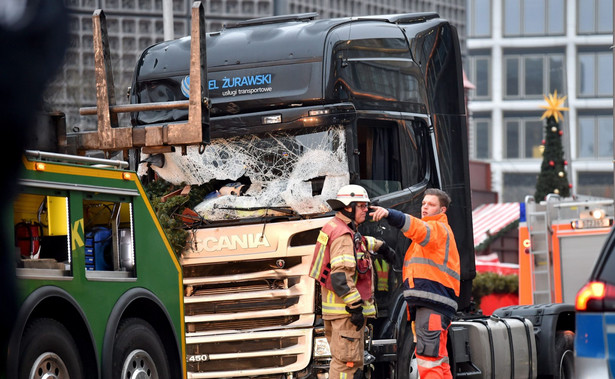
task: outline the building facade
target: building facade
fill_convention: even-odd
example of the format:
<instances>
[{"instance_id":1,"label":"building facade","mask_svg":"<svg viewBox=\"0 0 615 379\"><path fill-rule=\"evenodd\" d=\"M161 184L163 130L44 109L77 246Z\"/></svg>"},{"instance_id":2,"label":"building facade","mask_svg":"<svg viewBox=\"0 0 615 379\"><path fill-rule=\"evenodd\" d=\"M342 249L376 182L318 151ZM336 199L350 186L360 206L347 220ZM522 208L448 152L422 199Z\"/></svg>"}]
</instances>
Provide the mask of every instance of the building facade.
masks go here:
<instances>
[{"instance_id":1,"label":"building facade","mask_svg":"<svg viewBox=\"0 0 615 379\"><path fill-rule=\"evenodd\" d=\"M163 41L163 0L66 0L70 19L70 43L63 68L50 86L46 96L46 111L64 112L68 130L82 131L95 129L96 116L79 116L79 108L95 106L94 53L92 43L92 15L95 9L102 9L106 17L115 86L115 99L118 104L127 104L127 93L137 60L144 49L155 43ZM364 0L203 0L207 32L218 31L230 23L253 18L296 13L318 12L320 18L435 11L457 27L463 47L466 17L465 12L466 0L385 0L376 2ZM190 28L192 0L171 0L173 10L173 38L179 38L190 34ZM128 125L129 121L127 115L120 115L120 125Z\"/></svg>"},{"instance_id":2,"label":"building facade","mask_svg":"<svg viewBox=\"0 0 615 379\"><path fill-rule=\"evenodd\" d=\"M470 159L491 164L492 189L498 193L501 202L522 201L526 195L533 195L542 159L541 151L545 120L540 119L544 109L539 107L545 104L544 96L557 90L558 94L567 96L565 106L569 107L561 124L569 180L574 194L613 197L613 19L613 0L467 0L467 54L464 69L475 88L469 92L470 132Z\"/></svg>"}]
</instances>

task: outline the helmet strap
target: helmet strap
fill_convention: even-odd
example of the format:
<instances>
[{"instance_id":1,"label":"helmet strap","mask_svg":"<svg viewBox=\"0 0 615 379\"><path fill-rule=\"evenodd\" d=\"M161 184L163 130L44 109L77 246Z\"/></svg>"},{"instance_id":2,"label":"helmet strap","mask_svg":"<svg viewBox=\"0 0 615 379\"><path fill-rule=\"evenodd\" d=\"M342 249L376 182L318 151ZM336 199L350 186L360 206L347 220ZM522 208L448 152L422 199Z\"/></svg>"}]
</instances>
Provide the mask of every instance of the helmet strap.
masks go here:
<instances>
[{"instance_id":1,"label":"helmet strap","mask_svg":"<svg viewBox=\"0 0 615 379\"><path fill-rule=\"evenodd\" d=\"M341 209L340 212L351 220L350 226L353 231L356 231L355 214L356 216L356 203L354 202L349 205L353 209L351 210L353 211L349 212L344 208Z\"/></svg>"}]
</instances>

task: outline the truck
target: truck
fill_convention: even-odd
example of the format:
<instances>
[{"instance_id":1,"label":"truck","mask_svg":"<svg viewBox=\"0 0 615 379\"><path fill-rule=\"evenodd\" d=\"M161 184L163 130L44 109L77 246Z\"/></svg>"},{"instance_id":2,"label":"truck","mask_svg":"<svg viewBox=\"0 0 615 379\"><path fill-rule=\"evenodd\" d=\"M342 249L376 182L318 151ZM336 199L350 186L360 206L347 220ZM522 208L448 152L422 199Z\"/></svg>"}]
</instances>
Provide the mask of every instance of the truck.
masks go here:
<instances>
[{"instance_id":1,"label":"truck","mask_svg":"<svg viewBox=\"0 0 615 379\"><path fill-rule=\"evenodd\" d=\"M135 171L127 170L128 163L124 161L28 150L23 155L21 173L17 179L18 193L6 215L6 225L12 225L9 235L14 249L9 252L15 265L18 307L15 323L12 328L6 359L6 372L0 372L0 376L8 378L131 378L145 376L155 378L183 378L185 371L185 360L183 290L181 266L166 238Z\"/></svg>"},{"instance_id":2,"label":"truck","mask_svg":"<svg viewBox=\"0 0 615 379\"><path fill-rule=\"evenodd\" d=\"M171 183L180 197L199 187L208 189L197 205L173 213L187 237L178 254L182 285L178 300L182 306L183 357L188 378L326 378L330 356L319 307L319 285L307 275L319 229L335 214L326 203L342 185L350 183L365 186L373 203L418 216L423 193L428 187L446 190L453 200L447 212L461 256L461 288L458 316L450 328L448 348L454 377L496 377L496 373L516 377L559 377L561 356L553 351L556 335L569 325L558 322L565 310L551 304L525 308L503 308L489 318L472 311L471 284L475 275L466 124L459 43L455 28L435 13L421 13L352 17L321 20L313 13L268 17L238 22L219 31L205 33L203 4L193 3L191 36L150 46L140 55L129 92L130 104L116 105L104 12L96 10L93 17L97 92L97 107L82 108L81 115L97 115L97 130L66 135L66 147L76 147L77 155L99 150L108 156L119 152L145 182L151 178ZM401 265L388 266L376 258L378 318L367 325L365 378L418 378L414 338L401 288ZM411 242L385 222L365 222L359 232L387 241L401 257ZM130 113L130 126L119 125L119 113ZM165 233L157 226L151 232L156 240ZM157 260L153 265L163 267L167 262Z\"/></svg>"},{"instance_id":3,"label":"truck","mask_svg":"<svg viewBox=\"0 0 615 379\"><path fill-rule=\"evenodd\" d=\"M565 197L552 193L539 202L532 196L527 196L520 206L519 239L519 305L516 315L539 318L534 311L537 307L541 309L542 316L557 313L556 321L545 326L554 331L555 341L555 357L561 357L560 368L569 378L580 374L575 369L573 353L576 343L582 342L582 347L587 345L587 340L574 334L579 330L577 320L579 307L575 305L575 300L589 277L601 251L612 229L615 212L612 199L580 195ZM544 355L538 360L547 363L540 368L557 366L557 361L548 356ZM499 309L498 314L506 316L508 312ZM553 304L545 309L540 304ZM582 366L584 372L588 369ZM539 374L545 373L539 370Z\"/></svg>"},{"instance_id":4,"label":"truck","mask_svg":"<svg viewBox=\"0 0 615 379\"><path fill-rule=\"evenodd\" d=\"M425 188L444 188L454 200L449 213L462 255L462 308L469 306L471 280L474 275L467 147L459 42L454 27L434 13L422 13L319 20L315 14L287 15L243 21L206 35L207 81L209 116L209 141L201 146L142 148L144 159L157 176L177 186L211 185L211 192L193 210L201 220L190 225L188 241L181 254L185 289L186 341L189 376L196 378L250 377L305 377L325 374L330 359L319 308L319 288L308 272L318 231L334 215L326 203L343 184L356 183L366 188L373 202L417 215ZM376 359L367 369L375 377L406 377L417 374L411 357L414 347L401 287L401 267L380 267L377 292L378 319L370 325L369 351ZM130 93L131 104L143 106L155 100L192 102L194 85L190 53L191 37L155 44L144 51L137 64ZM134 130L190 121L189 110L173 109L130 112ZM411 242L384 223L367 222L359 231L387 241L401 255Z\"/></svg>"},{"instance_id":5,"label":"truck","mask_svg":"<svg viewBox=\"0 0 615 379\"><path fill-rule=\"evenodd\" d=\"M519 230L519 304L563 303L574 304L577 293L589 276L604 243L613 225L614 210L613 199L577 195L573 197L563 198L556 194L548 194L544 201L537 202L533 196L527 196L521 206Z\"/></svg>"}]
</instances>

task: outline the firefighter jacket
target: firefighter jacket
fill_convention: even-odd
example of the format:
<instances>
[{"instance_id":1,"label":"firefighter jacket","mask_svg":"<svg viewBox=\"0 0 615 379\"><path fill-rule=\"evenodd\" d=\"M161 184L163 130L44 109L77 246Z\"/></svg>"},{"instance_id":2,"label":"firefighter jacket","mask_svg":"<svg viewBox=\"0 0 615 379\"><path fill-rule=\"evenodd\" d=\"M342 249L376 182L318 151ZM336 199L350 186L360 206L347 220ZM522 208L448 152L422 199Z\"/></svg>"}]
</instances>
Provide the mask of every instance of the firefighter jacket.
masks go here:
<instances>
[{"instance_id":1,"label":"firefighter jacket","mask_svg":"<svg viewBox=\"0 0 615 379\"><path fill-rule=\"evenodd\" d=\"M403 273L404 296L410 305L417 306L426 306L452 318L456 312L460 288L460 266L459 255L453 233L448 223L447 215L443 213L421 219L389 209L389 222L392 217L397 220L402 214L404 219L403 224L400 228L406 237L412 240L404 258Z\"/></svg>"},{"instance_id":2,"label":"firefighter jacket","mask_svg":"<svg viewBox=\"0 0 615 379\"><path fill-rule=\"evenodd\" d=\"M310 274L321 286L323 319L330 320L350 316L344 307L356 307L357 302L363 306L363 314L367 317L375 317L376 310L373 298L373 276L372 265L365 238L360 238L355 245L355 233L348 225L350 219L338 212L321 230L315 248Z\"/></svg>"}]
</instances>

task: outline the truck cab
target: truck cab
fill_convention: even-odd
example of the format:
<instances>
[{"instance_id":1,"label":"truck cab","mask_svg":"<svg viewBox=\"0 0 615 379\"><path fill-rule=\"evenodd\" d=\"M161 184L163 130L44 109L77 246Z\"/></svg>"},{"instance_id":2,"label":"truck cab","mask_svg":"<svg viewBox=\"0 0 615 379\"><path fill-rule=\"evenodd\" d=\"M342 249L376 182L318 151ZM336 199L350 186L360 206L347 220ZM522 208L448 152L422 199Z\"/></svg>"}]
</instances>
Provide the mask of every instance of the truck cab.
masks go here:
<instances>
[{"instance_id":1,"label":"truck cab","mask_svg":"<svg viewBox=\"0 0 615 379\"><path fill-rule=\"evenodd\" d=\"M319 229L334 215L327 203L343 184L362 184L376 203L418 216L423 192L430 187L443 188L454 200L448 212L462 259L462 287L460 308L469 307L474 268L466 125L459 46L455 28L433 12L320 20L315 14L299 14L243 21L205 35L209 115L208 130L210 140L201 146L142 148L143 158L156 175L179 187L184 183L208 188L205 198L192 209L201 219L189 227L188 243L180 255L184 275L189 372L196 377L255 376L291 372L300 377L326 371L328 356L323 341L317 284L307 275ZM413 341L401 291L401 267L388 267L379 262L379 285L376 292L379 314L371 329L370 351L376 356L375 369L381 376L410 375ZM130 101L137 106L154 101L193 101L194 80L190 70L191 37L159 43L145 50L137 63ZM133 133L189 120L189 110L175 109L131 112ZM366 222L360 233L383 239L402 257L410 242L385 222ZM239 341L250 347L245 352L236 351ZM407 350L407 358L398 359L397 350Z\"/></svg>"}]
</instances>

